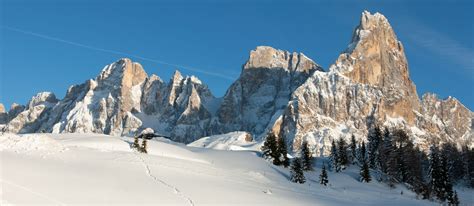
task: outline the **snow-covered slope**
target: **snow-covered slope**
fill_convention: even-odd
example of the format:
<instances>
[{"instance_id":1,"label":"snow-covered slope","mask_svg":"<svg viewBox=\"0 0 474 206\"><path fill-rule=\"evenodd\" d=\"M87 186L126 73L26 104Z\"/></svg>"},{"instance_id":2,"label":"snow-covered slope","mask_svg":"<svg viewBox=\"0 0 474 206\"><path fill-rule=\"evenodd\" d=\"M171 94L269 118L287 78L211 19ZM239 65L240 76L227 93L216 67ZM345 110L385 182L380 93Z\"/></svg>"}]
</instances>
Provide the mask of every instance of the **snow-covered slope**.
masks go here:
<instances>
[{"instance_id":1,"label":"snow-covered slope","mask_svg":"<svg viewBox=\"0 0 474 206\"><path fill-rule=\"evenodd\" d=\"M274 166L265 161L252 151L225 151L188 147L181 144L159 140L148 140L148 154L138 153L130 149L131 138L84 134L38 134L18 135L9 134L0 136L1 173L0 178L0 205L29 205L33 204L58 205L78 204L83 205L144 205L321 205L437 205L432 202L415 199L414 194L400 186L395 189L389 189L386 185L377 183L359 183L357 169L353 168L339 174L329 172L330 187L323 187L317 183L320 160L314 172L305 173L309 181L303 185L292 183L288 180L289 174L288 169ZM458 189L462 202L474 205L471 195L473 191Z\"/></svg>"},{"instance_id":2,"label":"snow-covered slope","mask_svg":"<svg viewBox=\"0 0 474 206\"><path fill-rule=\"evenodd\" d=\"M216 135L201 138L187 145L187 146L194 147L206 148L218 150L237 150L235 151L243 150L260 151L261 143L253 141L251 134L246 132L231 132L226 134Z\"/></svg>"}]
</instances>

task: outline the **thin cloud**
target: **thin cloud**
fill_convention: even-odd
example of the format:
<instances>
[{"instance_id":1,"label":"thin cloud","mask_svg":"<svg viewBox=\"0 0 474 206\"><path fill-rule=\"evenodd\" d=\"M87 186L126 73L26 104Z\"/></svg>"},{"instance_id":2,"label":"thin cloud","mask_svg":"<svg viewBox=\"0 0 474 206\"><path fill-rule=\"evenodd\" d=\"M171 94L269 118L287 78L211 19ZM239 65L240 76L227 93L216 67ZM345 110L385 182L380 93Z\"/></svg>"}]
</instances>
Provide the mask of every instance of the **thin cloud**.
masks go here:
<instances>
[{"instance_id":1,"label":"thin cloud","mask_svg":"<svg viewBox=\"0 0 474 206\"><path fill-rule=\"evenodd\" d=\"M451 38L435 30L413 20L403 22L410 32L405 32L408 39L412 41L416 44L428 50L433 53L445 58L450 61L464 68L470 75L474 74L474 51Z\"/></svg>"},{"instance_id":2,"label":"thin cloud","mask_svg":"<svg viewBox=\"0 0 474 206\"><path fill-rule=\"evenodd\" d=\"M119 51L101 48L71 41L55 37L34 32L24 30L12 27L6 26L0 26L0 27L4 29L37 37L49 40L63 43L92 50L113 54L120 55L136 59L138 59L164 65L171 66L175 67L194 72L226 79L229 80L236 80L228 75L214 72L207 71L193 67L170 63L164 61L146 57Z\"/></svg>"}]
</instances>

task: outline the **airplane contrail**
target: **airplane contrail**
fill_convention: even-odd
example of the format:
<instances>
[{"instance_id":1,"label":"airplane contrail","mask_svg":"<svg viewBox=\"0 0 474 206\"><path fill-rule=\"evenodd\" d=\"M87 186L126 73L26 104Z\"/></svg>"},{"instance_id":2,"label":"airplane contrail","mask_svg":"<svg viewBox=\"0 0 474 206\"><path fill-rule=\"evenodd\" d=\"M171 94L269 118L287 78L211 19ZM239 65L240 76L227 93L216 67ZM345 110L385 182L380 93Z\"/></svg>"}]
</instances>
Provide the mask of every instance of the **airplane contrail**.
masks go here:
<instances>
[{"instance_id":1,"label":"airplane contrail","mask_svg":"<svg viewBox=\"0 0 474 206\"><path fill-rule=\"evenodd\" d=\"M165 65L181 68L190 71L200 73L207 75L212 76L223 78L229 80L236 80L228 75L219 73L207 71L192 67L175 64L159 60L141 56L128 53L114 50L106 49L88 45L67 40L55 37L34 32L24 30L8 26L0 26L0 27L4 29L21 33L41 38L45 39L59 42L88 49L98 51L114 54L121 55L133 58Z\"/></svg>"}]
</instances>

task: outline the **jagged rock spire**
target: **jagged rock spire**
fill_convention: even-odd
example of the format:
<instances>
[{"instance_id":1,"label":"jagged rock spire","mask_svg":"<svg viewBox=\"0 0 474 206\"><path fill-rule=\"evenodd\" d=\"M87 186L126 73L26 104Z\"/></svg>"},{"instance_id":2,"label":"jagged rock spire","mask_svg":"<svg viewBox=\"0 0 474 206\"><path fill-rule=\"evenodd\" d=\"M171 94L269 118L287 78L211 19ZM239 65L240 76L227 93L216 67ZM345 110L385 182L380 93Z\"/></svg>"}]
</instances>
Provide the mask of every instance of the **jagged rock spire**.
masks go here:
<instances>
[{"instance_id":1,"label":"jagged rock spire","mask_svg":"<svg viewBox=\"0 0 474 206\"><path fill-rule=\"evenodd\" d=\"M331 68L331 70L339 72L353 81L359 83L381 88L386 95L392 98L386 99L378 105L383 108L379 111L384 111L390 116L396 118L401 117L406 119L410 124L414 124L416 116L413 110L420 111L419 99L414 85L409 76L408 65L401 42L399 42L391 26L385 16L379 13L371 14L370 12L364 11L361 16L360 24L355 29L348 49L340 55L336 62ZM400 108L412 108L409 110Z\"/></svg>"}]
</instances>

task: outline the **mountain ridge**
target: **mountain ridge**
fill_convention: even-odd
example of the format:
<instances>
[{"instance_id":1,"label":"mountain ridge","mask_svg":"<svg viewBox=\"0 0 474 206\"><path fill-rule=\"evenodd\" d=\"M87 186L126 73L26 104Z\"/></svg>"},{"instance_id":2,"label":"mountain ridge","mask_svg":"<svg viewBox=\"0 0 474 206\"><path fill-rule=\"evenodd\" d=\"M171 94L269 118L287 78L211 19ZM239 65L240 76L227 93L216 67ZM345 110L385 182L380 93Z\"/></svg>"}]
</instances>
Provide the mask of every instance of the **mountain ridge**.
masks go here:
<instances>
[{"instance_id":1,"label":"mountain ridge","mask_svg":"<svg viewBox=\"0 0 474 206\"><path fill-rule=\"evenodd\" d=\"M439 99L435 95L425 94L420 100L409 74L408 65L402 45L386 18L380 13L371 14L364 10L359 25L354 30L351 42L327 71L302 53L283 51L267 46L259 46L251 51L239 77L229 88L222 98L215 98L209 89L195 76L183 76L177 70L168 83L154 74L149 76L140 64L124 58L105 67L97 77L82 84L71 86L63 99L59 100L51 93L40 93L31 99L26 107L16 106L7 112L0 111L0 129L6 132L18 133L41 132L66 133L101 133L115 135L133 135L149 127L180 142L189 143L201 137L237 131L246 131L252 134L256 140L262 140L269 130L285 137L293 151L297 151L303 141L308 141L315 155L327 155L331 140L341 136L347 138L354 133L362 140L375 125L405 129L413 136L413 140L426 149L430 144L449 141L473 146L474 114L455 98Z\"/></svg>"}]
</instances>

